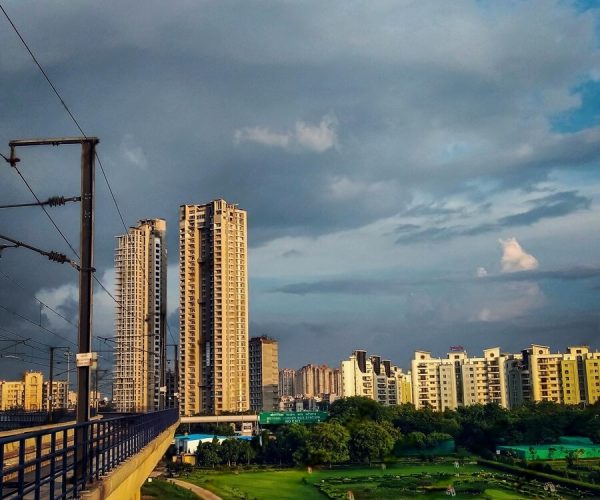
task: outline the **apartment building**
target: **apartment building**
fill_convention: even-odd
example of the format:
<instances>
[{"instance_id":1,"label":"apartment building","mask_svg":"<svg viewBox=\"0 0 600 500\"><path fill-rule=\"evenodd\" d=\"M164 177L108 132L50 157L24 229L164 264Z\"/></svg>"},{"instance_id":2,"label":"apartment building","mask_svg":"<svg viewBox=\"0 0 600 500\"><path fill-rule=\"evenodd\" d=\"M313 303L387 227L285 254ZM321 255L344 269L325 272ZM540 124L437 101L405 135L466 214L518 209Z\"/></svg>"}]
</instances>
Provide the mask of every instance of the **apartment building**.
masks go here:
<instances>
[{"instance_id":1,"label":"apartment building","mask_svg":"<svg viewBox=\"0 0 600 500\"><path fill-rule=\"evenodd\" d=\"M167 280L166 223L164 219L139 220L138 226L129 228L128 234L117 236L117 247L115 251L116 307L115 335L116 343L113 397L117 411L126 412L155 411L164 407L164 391L160 390L165 384L166 358L166 286Z\"/></svg>"},{"instance_id":2,"label":"apartment building","mask_svg":"<svg viewBox=\"0 0 600 500\"><path fill-rule=\"evenodd\" d=\"M295 381L296 370L287 368L279 369L279 397L288 396L296 396Z\"/></svg>"},{"instance_id":3,"label":"apartment building","mask_svg":"<svg viewBox=\"0 0 600 500\"><path fill-rule=\"evenodd\" d=\"M530 400L535 401L552 401L558 403L563 403L561 366L563 355L559 353L550 353L550 347L534 344L524 352L524 358L526 361L526 368L529 372L530 396Z\"/></svg>"},{"instance_id":4,"label":"apartment building","mask_svg":"<svg viewBox=\"0 0 600 500\"><path fill-rule=\"evenodd\" d=\"M276 340L265 336L250 338L249 347L250 387L250 409L256 412L265 411L276 411L279 407L279 380L278 357L278 344Z\"/></svg>"},{"instance_id":5,"label":"apartment building","mask_svg":"<svg viewBox=\"0 0 600 500\"><path fill-rule=\"evenodd\" d=\"M42 372L34 371L28 371L23 374L22 380L18 381L8 381L0 380L0 410L19 409L29 411L41 411L45 409L43 404L44 378Z\"/></svg>"},{"instance_id":6,"label":"apartment building","mask_svg":"<svg viewBox=\"0 0 600 500\"><path fill-rule=\"evenodd\" d=\"M368 356L365 350L355 350L348 360L341 361L341 375L342 397L359 396L367 397L385 405L393 405L412 402L412 395L410 374L403 373L401 369L392 365L391 361L383 359L377 355Z\"/></svg>"},{"instance_id":7,"label":"apartment building","mask_svg":"<svg viewBox=\"0 0 600 500\"><path fill-rule=\"evenodd\" d=\"M448 353L446 358L432 358L429 352L417 351L411 363L414 401L417 408L430 407L436 410L476 404L496 403L507 408L515 408L529 401L548 401L567 404L594 403L600 399L600 353L590 351L588 346L568 347L566 353L552 353L549 346L534 344L518 353L512 354L502 353L499 348L484 349L482 357L469 357L464 350Z\"/></svg>"},{"instance_id":8,"label":"apartment building","mask_svg":"<svg viewBox=\"0 0 600 500\"><path fill-rule=\"evenodd\" d=\"M43 397L42 406L44 410L49 410L51 405L53 409L59 409L68 408L68 390L67 381L59 380L52 380L52 388L50 391L50 381L43 381Z\"/></svg>"},{"instance_id":9,"label":"apartment building","mask_svg":"<svg viewBox=\"0 0 600 500\"><path fill-rule=\"evenodd\" d=\"M419 409L428 407L434 410L441 411L445 409L456 409L458 405L458 391L456 365L466 357L465 353L454 353L454 359L448 359L432 358L430 351L416 351L411 364L411 369L413 400L415 407Z\"/></svg>"},{"instance_id":10,"label":"apartment building","mask_svg":"<svg viewBox=\"0 0 600 500\"><path fill-rule=\"evenodd\" d=\"M220 199L202 205L182 205L179 212L180 272L180 370L179 377L180 411L183 416L201 413L219 414L225 411L243 412L249 409L248 308L247 245L247 213L236 206Z\"/></svg>"},{"instance_id":11,"label":"apartment building","mask_svg":"<svg viewBox=\"0 0 600 500\"><path fill-rule=\"evenodd\" d=\"M323 397L330 394L340 395L340 373L338 369L333 369L326 365L321 365L309 364L304 366L295 372L294 384L295 394L291 395L302 395L310 397Z\"/></svg>"},{"instance_id":12,"label":"apartment building","mask_svg":"<svg viewBox=\"0 0 600 500\"><path fill-rule=\"evenodd\" d=\"M600 398L600 352L590 352L589 346L579 346L575 347L568 347L562 359L561 366L562 395L564 404L577 404L581 403L592 404L596 403Z\"/></svg>"}]
</instances>

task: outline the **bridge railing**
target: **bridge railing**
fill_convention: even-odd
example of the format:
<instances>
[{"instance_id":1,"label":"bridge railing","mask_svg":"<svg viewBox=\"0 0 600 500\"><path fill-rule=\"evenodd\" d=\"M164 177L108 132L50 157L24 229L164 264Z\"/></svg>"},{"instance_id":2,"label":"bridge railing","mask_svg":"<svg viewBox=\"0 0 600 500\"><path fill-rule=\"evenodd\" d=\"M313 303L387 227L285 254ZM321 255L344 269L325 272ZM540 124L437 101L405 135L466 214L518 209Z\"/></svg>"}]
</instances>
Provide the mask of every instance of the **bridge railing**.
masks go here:
<instances>
[{"instance_id":1,"label":"bridge railing","mask_svg":"<svg viewBox=\"0 0 600 500\"><path fill-rule=\"evenodd\" d=\"M20 434L0 439L0 499L10 498L55 499L76 498L88 486L135 454L178 420L178 412L175 408L151 413L115 417Z\"/></svg>"}]
</instances>

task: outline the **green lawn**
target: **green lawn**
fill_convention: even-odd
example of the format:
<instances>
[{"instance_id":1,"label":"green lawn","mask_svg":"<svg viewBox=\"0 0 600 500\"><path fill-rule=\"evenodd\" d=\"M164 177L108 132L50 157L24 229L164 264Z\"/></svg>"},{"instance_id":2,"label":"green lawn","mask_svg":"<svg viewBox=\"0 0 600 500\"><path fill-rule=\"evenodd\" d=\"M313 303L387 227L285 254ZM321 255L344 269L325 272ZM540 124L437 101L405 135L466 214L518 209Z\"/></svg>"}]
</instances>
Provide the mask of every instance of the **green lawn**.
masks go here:
<instances>
[{"instance_id":1,"label":"green lawn","mask_svg":"<svg viewBox=\"0 0 600 500\"><path fill-rule=\"evenodd\" d=\"M162 480L157 480L155 479L151 482L145 482L141 489L142 499L146 499L154 498L158 499L181 500L196 500L199 498L194 494L185 489Z\"/></svg>"},{"instance_id":2,"label":"green lawn","mask_svg":"<svg viewBox=\"0 0 600 500\"><path fill-rule=\"evenodd\" d=\"M182 478L182 479L196 484L212 491L224 499L242 499L246 498L269 499L321 499L326 498L311 483L305 483L301 480L307 476L307 472L294 469L288 469L280 471L264 471L232 473L228 472L210 473L204 471L196 472Z\"/></svg>"},{"instance_id":3,"label":"green lawn","mask_svg":"<svg viewBox=\"0 0 600 500\"><path fill-rule=\"evenodd\" d=\"M453 486L456 491L456 498L477 498L491 500L512 500L545 497L543 481L535 481L473 463L462 465L456 470L451 459L444 462L432 462L408 461L389 466L384 470L377 466L318 468L309 474L305 468L230 470L199 470L183 475L182 479L199 485L214 492L225 500L269 500L273 499L306 500L332 498L345 498L346 491L352 491L357 500L396 500L405 498L444 499L453 498L446 495L446 487ZM574 498L578 495L560 486L561 498Z\"/></svg>"},{"instance_id":4,"label":"green lawn","mask_svg":"<svg viewBox=\"0 0 600 500\"><path fill-rule=\"evenodd\" d=\"M344 478L349 484L339 486L342 493L347 489L353 489L357 498L382 498L383 491L374 492L381 476L400 476L424 473L431 474L440 473L455 474L456 470L451 463L440 464L430 463L408 463L389 466L385 471L378 467L343 467L330 469L319 468L309 475L305 469L260 470L234 472L226 471L215 472L202 470L196 471L181 478L213 491L225 500L234 499L301 499L306 500L327 498L315 485L333 478ZM479 465L464 465L459 468L459 474L466 476L486 469ZM497 499L520 498L513 496L508 496L510 492L498 489L497 493L491 491L488 497ZM391 489L385 492L387 498L398 498L398 492ZM445 494L441 495L431 493L427 498L448 498ZM365 484L366 477L372 478L373 485Z\"/></svg>"}]
</instances>

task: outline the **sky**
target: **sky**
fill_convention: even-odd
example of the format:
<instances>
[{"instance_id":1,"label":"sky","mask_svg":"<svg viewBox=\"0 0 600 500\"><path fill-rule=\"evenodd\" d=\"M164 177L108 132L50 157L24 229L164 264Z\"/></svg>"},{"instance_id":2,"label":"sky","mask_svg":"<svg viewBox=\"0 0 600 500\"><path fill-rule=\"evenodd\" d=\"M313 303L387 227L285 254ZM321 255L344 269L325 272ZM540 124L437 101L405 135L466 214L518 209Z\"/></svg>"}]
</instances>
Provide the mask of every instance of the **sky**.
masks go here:
<instances>
[{"instance_id":1,"label":"sky","mask_svg":"<svg viewBox=\"0 0 600 500\"><path fill-rule=\"evenodd\" d=\"M223 198L248 211L250 336L269 335L279 340L280 366L296 368L308 363L337 364L357 348L378 354L407 369L414 351L421 348L443 357L450 346L463 345L472 356L494 345L515 353L533 343L550 345L554 352L579 343L600 347L600 14L596 1L474 1L382 0L377 2L288 0L136 2L45 2L2 0L4 7L87 135L99 137L98 153L104 172L97 171L95 257L96 277L112 292L115 236L125 232L103 174L107 177L127 227L142 219L161 217L168 221L169 323L173 339L178 336L178 206ZM6 248L0 259L0 377L16 377L23 369L44 369L48 345L64 346L76 341L77 271L23 249ZM77 129L6 19L0 15L0 151L7 156L9 139L75 136ZM20 148L18 169L40 198L79 193L79 146ZM39 207L0 210L0 234L73 257L67 245ZM94 342L104 368L110 367L112 342L97 338L113 336L114 301L97 286L94 299ZM3 204L31 202L32 196L16 171L0 164L0 199ZM69 241L78 245L78 206L73 204L48 210ZM32 339L14 347L14 338Z\"/></svg>"}]
</instances>

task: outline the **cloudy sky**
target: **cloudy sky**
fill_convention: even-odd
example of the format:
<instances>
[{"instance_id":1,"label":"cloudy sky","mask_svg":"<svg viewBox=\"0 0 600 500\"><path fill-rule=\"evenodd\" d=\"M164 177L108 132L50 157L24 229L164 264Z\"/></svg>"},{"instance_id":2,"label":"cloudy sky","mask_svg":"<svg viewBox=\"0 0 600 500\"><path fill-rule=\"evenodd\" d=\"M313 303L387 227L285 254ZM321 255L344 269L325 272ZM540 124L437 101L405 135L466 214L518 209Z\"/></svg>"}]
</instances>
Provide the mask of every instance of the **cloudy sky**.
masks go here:
<instances>
[{"instance_id":1,"label":"cloudy sky","mask_svg":"<svg viewBox=\"0 0 600 500\"><path fill-rule=\"evenodd\" d=\"M600 49L599 12L594 2L570 1L270 1L99 2L44 2L3 0L5 8L88 135L100 137L99 156L128 226L143 218L162 217L168 219L170 326L177 337L177 209L182 203L203 203L221 197L249 211L251 336L267 334L280 340L280 366L299 367L308 362L336 364L358 347L382 355L405 367L416 348L443 355L450 345L464 345L472 355L491 345L515 352L535 341L557 350L582 342L600 348ZM11 376L44 360L44 344L61 346L75 339L75 327L35 301L36 297L76 323L76 271L23 250L6 249L0 260L0 375ZM7 155L10 139L77 135L77 130L4 17L0 16L0 151ZM19 169L40 197L78 194L79 147L21 149ZM114 236L124 231L101 172L97 173L96 276L112 291ZM52 250L71 252L39 208L0 210L0 233ZM4 204L31 201L32 197L16 172L6 164L0 171L0 198ZM95 335L112 336L114 302L99 288L95 297ZM68 240L78 244L78 207L72 205L51 211ZM27 345L7 348L16 335L32 339ZM109 351L111 343L99 341L96 348ZM5 356L23 352L23 361Z\"/></svg>"}]
</instances>

